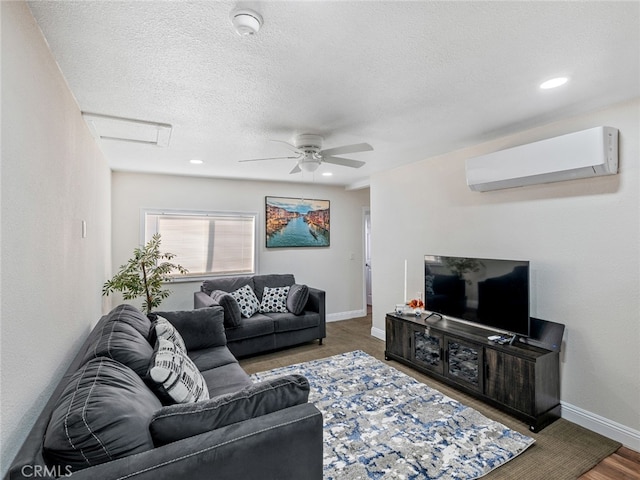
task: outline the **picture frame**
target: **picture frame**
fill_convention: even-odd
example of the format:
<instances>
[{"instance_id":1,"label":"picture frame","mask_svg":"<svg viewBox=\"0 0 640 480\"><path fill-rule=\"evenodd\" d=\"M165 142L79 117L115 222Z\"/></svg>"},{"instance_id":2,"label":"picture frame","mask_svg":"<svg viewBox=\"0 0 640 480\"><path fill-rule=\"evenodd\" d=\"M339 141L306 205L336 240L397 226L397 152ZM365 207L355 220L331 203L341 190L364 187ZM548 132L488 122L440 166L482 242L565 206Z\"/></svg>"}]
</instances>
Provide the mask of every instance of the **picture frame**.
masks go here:
<instances>
[{"instance_id":1,"label":"picture frame","mask_svg":"<svg viewBox=\"0 0 640 480\"><path fill-rule=\"evenodd\" d=\"M266 248L330 247L330 201L326 200L285 197L265 196L265 236Z\"/></svg>"}]
</instances>

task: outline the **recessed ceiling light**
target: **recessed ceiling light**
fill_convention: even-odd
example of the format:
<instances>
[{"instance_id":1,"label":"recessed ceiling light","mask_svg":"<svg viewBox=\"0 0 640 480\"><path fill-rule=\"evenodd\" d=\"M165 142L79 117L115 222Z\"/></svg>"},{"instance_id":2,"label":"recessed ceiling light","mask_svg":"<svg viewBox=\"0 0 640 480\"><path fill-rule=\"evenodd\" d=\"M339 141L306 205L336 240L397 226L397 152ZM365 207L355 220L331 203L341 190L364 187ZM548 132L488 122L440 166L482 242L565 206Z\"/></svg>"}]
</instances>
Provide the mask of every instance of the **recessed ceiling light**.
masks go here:
<instances>
[{"instance_id":1,"label":"recessed ceiling light","mask_svg":"<svg viewBox=\"0 0 640 480\"><path fill-rule=\"evenodd\" d=\"M553 78L546 81L541 84L540 87L542 89L550 89L558 87L567 83L569 78L565 77L556 77L558 78Z\"/></svg>"},{"instance_id":2,"label":"recessed ceiling light","mask_svg":"<svg viewBox=\"0 0 640 480\"><path fill-rule=\"evenodd\" d=\"M331 176L334 174L331 172L324 172L323 171L322 176Z\"/></svg>"},{"instance_id":3,"label":"recessed ceiling light","mask_svg":"<svg viewBox=\"0 0 640 480\"><path fill-rule=\"evenodd\" d=\"M203 161L199 159L191 159L190 162L192 164L196 164L196 165L204 163L203 162Z\"/></svg>"}]
</instances>

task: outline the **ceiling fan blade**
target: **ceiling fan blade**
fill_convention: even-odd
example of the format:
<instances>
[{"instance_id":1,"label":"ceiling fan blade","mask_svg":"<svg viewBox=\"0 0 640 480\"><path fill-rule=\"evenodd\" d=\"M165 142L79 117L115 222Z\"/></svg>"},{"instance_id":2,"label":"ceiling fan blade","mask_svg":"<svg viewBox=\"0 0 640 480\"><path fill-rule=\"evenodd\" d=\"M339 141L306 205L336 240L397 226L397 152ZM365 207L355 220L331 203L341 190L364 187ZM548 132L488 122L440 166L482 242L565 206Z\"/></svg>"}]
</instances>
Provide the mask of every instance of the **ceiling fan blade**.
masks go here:
<instances>
[{"instance_id":1,"label":"ceiling fan blade","mask_svg":"<svg viewBox=\"0 0 640 480\"><path fill-rule=\"evenodd\" d=\"M366 162L338 157L329 156L323 155L322 160L324 163L328 163L337 165L350 167L355 168L359 168L363 166Z\"/></svg>"},{"instance_id":2,"label":"ceiling fan blade","mask_svg":"<svg viewBox=\"0 0 640 480\"><path fill-rule=\"evenodd\" d=\"M321 150L319 153L323 155L328 155L330 156L340 154L346 154L367 151L372 151L373 147L367 143L361 143L359 144L347 145L324 150Z\"/></svg>"},{"instance_id":3,"label":"ceiling fan blade","mask_svg":"<svg viewBox=\"0 0 640 480\"><path fill-rule=\"evenodd\" d=\"M299 164L295 164L297 165L288 173L293 174L300 172L301 172L301 170L299 166Z\"/></svg>"},{"instance_id":4,"label":"ceiling fan blade","mask_svg":"<svg viewBox=\"0 0 640 480\"><path fill-rule=\"evenodd\" d=\"M272 139L270 141L284 144L288 148L294 152L295 152L297 153L301 151L298 148L291 144L285 141Z\"/></svg>"},{"instance_id":5,"label":"ceiling fan blade","mask_svg":"<svg viewBox=\"0 0 640 480\"><path fill-rule=\"evenodd\" d=\"M297 156L288 156L286 157L273 157L265 158L249 159L239 160L239 162L249 162L258 161L269 160L288 159L297 159L301 157Z\"/></svg>"}]
</instances>

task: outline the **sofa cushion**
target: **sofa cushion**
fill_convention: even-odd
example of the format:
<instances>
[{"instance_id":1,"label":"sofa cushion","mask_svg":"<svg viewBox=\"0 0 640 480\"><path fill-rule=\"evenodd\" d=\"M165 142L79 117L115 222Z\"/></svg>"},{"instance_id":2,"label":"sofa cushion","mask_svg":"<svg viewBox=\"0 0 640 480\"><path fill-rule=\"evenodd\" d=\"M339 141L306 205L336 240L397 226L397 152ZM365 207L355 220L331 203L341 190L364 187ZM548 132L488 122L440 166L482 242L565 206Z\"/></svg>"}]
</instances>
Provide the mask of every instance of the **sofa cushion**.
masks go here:
<instances>
[{"instance_id":1,"label":"sofa cushion","mask_svg":"<svg viewBox=\"0 0 640 480\"><path fill-rule=\"evenodd\" d=\"M153 443L148 428L152 415L162 406L160 402L131 369L107 357L98 357L87 362L71 376L55 406L45 433L43 446L47 459L56 465L60 465L64 472L67 467L76 470L152 449Z\"/></svg>"},{"instance_id":2,"label":"sofa cushion","mask_svg":"<svg viewBox=\"0 0 640 480\"><path fill-rule=\"evenodd\" d=\"M95 342L89 346L84 358L84 362L96 357L108 357L127 366L136 372L141 378L145 376L151 359L153 355L153 349L147 339L151 325L144 315L140 314L147 322L145 335L141 334L137 326L133 326L130 321L135 315L131 315L131 310L121 309L115 314L110 313L108 319L97 334Z\"/></svg>"},{"instance_id":3,"label":"sofa cushion","mask_svg":"<svg viewBox=\"0 0 640 480\"><path fill-rule=\"evenodd\" d=\"M236 392L252 384L250 377L237 362L227 364L201 372L206 381L209 391L209 397L212 398L224 394Z\"/></svg>"},{"instance_id":4,"label":"sofa cushion","mask_svg":"<svg viewBox=\"0 0 640 480\"><path fill-rule=\"evenodd\" d=\"M290 286L295 283L295 277L291 274L268 274L264 275L255 275L253 278L253 288L258 298L259 302L262 301L262 295L265 287L271 287Z\"/></svg>"},{"instance_id":5,"label":"sofa cushion","mask_svg":"<svg viewBox=\"0 0 640 480\"><path fill-rule=\"evenodd\" d=\"M158 338L154 352L153 359L149 367L148 379L152 380L154 389L163 403L188 403L208 399L209 395L206 383L199 370L188 356L175 344L163 338Z\"/></svg>"},{"instance_id":6,"label":"sofa cushion","mask_svg":"<svg viewBox=\"0 0 640 480\"><path fill-rule=\"evenodd\" d=\"M238 392L217 397L197 404L168 406L161 409L154 416L149 427L156 447L162 445L249 419L264 415L286 408L307 402L309 393L309 384L306 378L300 375L289 375L254 384Z\"/></svg>"},{"instance_id":7,"label":"sofa cushion","mask_svg":"<svg viewBox=\"0 0 640 480\"><path fill-rule=\"evenodd\" d=\"M273 334L274 332L274 322L270 317L264 314L256 313L252 317L244 319L238 327L226 330L226 334L228 342L238 341L244 339Z\"/></svg>"},{"instance_id":8,"label":"sofa cushion","mask_svg":"<svg viewBox=\"0 0 640 480\"><path fill-rule=\"evenodd\" d=\"M181 349L183 353L187 353L187 348L182 337L176 328L165 318L159 315L156 315L156 319L153 321L149 336L149 342L154 345L158 338L162 338L175 344Z\"/></svg>"},{"instance_id":9,"label":"sofa cushion","mask_svg":"<svg viewBox=\"0 0 640 480\"><path fill-rule=\"evenodd\" d=\"M264 287L262 298L259 311L262 313L273 312L277 312L284 313L288 312L287 307L287 302L286 302L290 287L288 286L281 287Z\"/></svg>"},{"instance_id":10,"label":"sofa cushion","mask_svg":"<svg viewBox=\"0 0 640 480\"><path fill-rule=\"evenodd\" d=\"M226 328L234 327L240 324L242 317L241 309L236 300L231 294L222 290L213 290L210 295L215 302L223 308L224 312L224 324Z\"/></svg>"},{"instance_id":11,"label":"sofa cushion","mask_svg":"<svg viewBox=\"0 0 640 480\"><path fill-rule=\"evenodd\" d=\"M210 348L191 351L188 355L199 370L205 377L204 372L207 370L231 363L237 363L237 359L233 355L226 346L219 346ZM209 386L208 381L207 384Z\"/></svg>"},{"instance_id":12,"label":"sofa cushion","mask_svg":"<svg viewBox=\"0 0 640 480\"><path fill-rule=\"evenodd\" d=\"M287 310L296 315L300 315L304 310L308 300L309 296L309 291L307 285L299 284L293 284L290 288L286 301Z\"/></svg>"},{"instance_id":13,"label":"sofa cushion","mask_svg":"<svg viewBox=\"0 0 640 480\"><path fill-rule=\"evenodd\" d=\"M274 332L276 333L316 327L320 324L320 315L317 313L308 311L301 314L303 315L294 316L290 313L286 314L278 313L269 313L265 315L272 319L274 323Z\"/></svg>"},{"instance_id":14,"label":"sofa cushion","mask_svg":"<svg viewBox=\"0 0 640 480\"><path fill-rule=\"evenodd\" d=\"M215 306L192 310L165 312L157 312L157 314L165 318L174 325L182 337L188 352L190 353L194 350L226 345L226 339L223 322L223 312L222 307Z\"/></svg>"},{"instance_id":15,"label":"sofa cushion","mask_svg":"<svg viewBox=\"0 0 640 480\"><path fill-rule=\"evenodd\" d=\"M260 303L254 292L250 286L246 285L235 291L231 292L232 297L236 300L241 312L242 316L249 318L255 313L259 311Z\"/></svg>"},{"instance_id":16,"label":"sofa cushion","mask_svg":"<svg viewBox=\"0 0 640 480\"><path fill-rule=\"evenodd\" d=\"M253 278L252 276L229 276L227 277L221 277L205 280L202 285L201 290L209 296L213 290L221 290L230 293L248 284L252 288L254 287Z\"/></svg>"}]
</instances>

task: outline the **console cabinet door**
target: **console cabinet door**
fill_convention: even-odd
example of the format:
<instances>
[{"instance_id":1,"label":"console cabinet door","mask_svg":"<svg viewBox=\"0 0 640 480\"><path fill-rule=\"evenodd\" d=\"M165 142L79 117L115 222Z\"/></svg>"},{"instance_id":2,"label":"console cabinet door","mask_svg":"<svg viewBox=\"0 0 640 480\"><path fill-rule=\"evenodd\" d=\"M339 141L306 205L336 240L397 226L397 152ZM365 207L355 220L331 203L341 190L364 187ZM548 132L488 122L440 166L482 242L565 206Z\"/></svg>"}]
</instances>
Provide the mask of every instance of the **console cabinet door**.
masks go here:
<instances>
[{"instance_id":1,"label":"console cabinet door","mask_svg":"<svg viewBox=\"0 0 640 480\"><path fill-rule=\"evenodd\" d=\"M411 361L423 367L438 373L442 375L443 369L443 335L432 331L428 328L417 326L412 326L411 338L412 352Z\"/></svg>"},{"instance_id":2,"label":"console cabinet door","mask_svg":"<svg viewBox=\"0 0 640 480\"><path fill-rule=\"evenodd\" d=\"M507 406L529 415L535 415L535 362L487 348L485 352L485 395Z\"/></svg>"},{"instance_id":3,"label":"console cabinet door","mask_svg":"<svg viewBox=\"0 0 640 480\"><path fill-rule=\"evenodd\" d=\"M471 342L453 337L445 336L445 342L446 358L445 375L452 380L460 384L482 393L483 381L482 371L483 361L483 346Z\"/></svg>"},{"instance_id":4,"label":"console cabinet door","mask_svg":"<svg viewBox=\"0 0 640 480\"><path fill-rule=\"evenodd\" d=\"M385 324L386 336L386 352L406 359L410 359L410 337L411 337L409 324L407 322L395 319L388 316L387 315Z\"/></svg>"}]
</instances>

